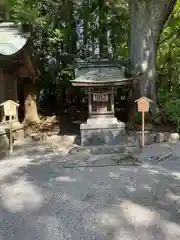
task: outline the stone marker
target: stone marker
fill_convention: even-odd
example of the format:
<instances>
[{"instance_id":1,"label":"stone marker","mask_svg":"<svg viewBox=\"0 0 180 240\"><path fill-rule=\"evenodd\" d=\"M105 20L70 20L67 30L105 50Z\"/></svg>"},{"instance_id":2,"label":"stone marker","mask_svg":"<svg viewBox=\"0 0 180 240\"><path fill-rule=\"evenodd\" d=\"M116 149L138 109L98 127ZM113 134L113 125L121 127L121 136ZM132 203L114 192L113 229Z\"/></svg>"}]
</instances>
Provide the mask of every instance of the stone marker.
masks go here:
<instances>
[{"instance_id":1,"label":"stone marker","mask_svg":"<svg viewBox=\"0 0 180 240\"><path fill-rule=\"evenodd\" d=\"M18 122L13 122L12 125L12 129L13 133L12 133L14 141L15 140L20 140L24 139L24 129L22 124Z\"/></svg>"},{"instance_id":2,"label":"stone marker","mask_svg":"<svg viewBox=\"0 0 180 240\"><path fill-rule=\"evenodd\" d=\"M170 134L172 134L168 132L164 132L165 142L168 142L170 137Z\"/></svg>"},{"instance_id":3,"label":"stone marker","mask_svg":"<svg viewBox=\"0 0 180 240\"><path fill-rule=\"evenodd\" d=\"M144 131L153 131L154 127L153 124L149 123L145 123L144 129L146 130Z\"/></svg>"},{"instance_id":4,"label":"stone marker","mask_svg":"<svg viewBox=\"0 0 180 240\"><path fill-rule=\"evenodd\" d=\"M31 137L33 141L47 141L48 139L48 137L46 133L44 132L38 132L40 133L35 133L31 134Z\"/></svg>"},{"instance_id":5,"label":"stone marker","mask_svg":"<svg viewBox=\"0 0 180 240\"><path fill-rule=\"evenodd\" d=\"M9 140L6 133L5 129L1 128L0 129L0 151L4 151L8 149L9 149Z\"/></svg>"},{"instance_id":6,"label":"stone marker","mask_svg":"<svg viewBox=\"0 0 180 240\"><path fill-rule=\"evenodd\" d=\"M156 141L157 143L161 143L165 141L165 137L164 133L158 132L160 133L156 133Z\"/></svg>"},{"instance_id":7,"label":"stone marker","mask_svg":"<svg viewBox=\"0 0 180 240\"><path fill-rule=\"evenodd\" d=\"M155 134L154 133L150 133L146 132L144 136L144 143L145 145L149 145L155 142ZM142 147L142 134L141 133L137 133L136 138L136 142L138 146Z\"/></svg>"},{"instance_id":8,"label":"stone marker","mask_svg":"<svg viewBox=\"0 0 180 240\"><path fill-rule=\"evenodd\" d=\"M178 133L171 133L169 138L169 142L171 142L175 143L179 140L179 136L180 137Z\"/></svg>"}]
</instances>

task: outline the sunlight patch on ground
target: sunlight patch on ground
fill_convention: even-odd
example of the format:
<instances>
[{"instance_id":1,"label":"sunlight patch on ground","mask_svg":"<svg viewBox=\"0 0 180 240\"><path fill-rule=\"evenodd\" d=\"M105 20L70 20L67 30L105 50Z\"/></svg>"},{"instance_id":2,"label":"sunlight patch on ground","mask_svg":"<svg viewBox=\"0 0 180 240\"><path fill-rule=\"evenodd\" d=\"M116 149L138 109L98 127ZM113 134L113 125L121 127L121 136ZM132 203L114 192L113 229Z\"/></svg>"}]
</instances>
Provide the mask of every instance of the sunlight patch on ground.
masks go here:
<instances>
[{"instance_id":1,"label":"sunlight patch on ground","mask_svg":"<svg viewBox=\"0 0 180 240\"><path fill-rule=\"evenodd\" d=\"M76 182L76 179L74 178L72 178L68 176L60 176L58 177L54 180L61 182Z\"/></svg>"},{"instance_id":2,"label":"sunlight patch on ground","mask_svg":"<svg viewBox=\"0 0 180 240\"><path fill-rule=\"evenodd\" d=\"M180 201L180 195L176 195L173 193L169 191L168 192L166 195L166 199L170 201L176 201L174 202L179 201Z\"/></svg>"},{"instance_id":3,"label":"sunlight patch on ground","mask_svg":"<svg viewBox=\"0 0 180 240\"><path fill-rule=\"evenodd\" d=\"M133 185L129 186L131 185L126 185L126 189L131 193L136 192L136 187L132 186Z\"/></svg>"},{"instance_id":4,"label":"sunlight patch on ground","mask_svg":"<svg viewBox=\"0 0 180 240\"><path fill-rule=\"evenodd\" d=\"M30 160L27 158L23 156L24 157L16 157L10 158L6 158L3 160L1 160L0 165L0 180L1 182L4 178L8 177L11 173L11 175L21 167L24 166L28 165L28 164Z\"/></svg>"},{"instance_id":5,"label":"sunlight patch on ground","mask_svg":"<svg viewBox=\"0 0 180 240\"><path fill-rule=\"evenodd\" d=\"M119 179L120 177L120 173L116 174L118 173L110 172L109 175L110 178L115 179Z\"/></svg>"},{"instance_id":6,"label":"sunlight patch on ground","mask_svg":"<svg viewBox=\"0 0 180 240\"><path fill-rule=\"evenodd\" d=\"M0 189L1 203L4 207L12 212L19 212L29 210L35 210L40 208L43 204L44 199L40 189L36 187L36 186L29 182L28 182L26 178L22 178L18 180L11 183L6 184L2 185Z\"/></svg>"},{"instance_id":7,"label":"sunlight patch on ground","mask_svg":"<svg viewBox=\"0 0 180 240\"><path fill-rule=\"evenodd\" d=\"M61 219L63 217L61 216L57 217L49 216L42 216L38 218L38 223L42 225L43 225L44 229L45 233L46 231L46 236L44 236L43 240L48 239L65 239L66 236L66 239L72 239L72 235L69 232L67 228L63 223Z\"/></svg>"},{"instance_id":8,"label":"sunlight patch on ground","mask_svg":"<svg viewBox=\"0 0 180 240\"><path fill-rule=\"evenodd\" d=\"M106 226L110 226L117 227L120 225L120 219L118 215L120 214L115 214L115 212L113 211L107 211L102 213L98 215L97 214L97 218L98 218L100 223Z\"/></svg>"},{"instance_id":9,"label":"sunlight patch on ground","mask_svg":"<svg viewBox=\"0 0 180 240\"><path fill-rule=\"evenodd\" d=\"M172 176L176 177L179 181L180 179L180 172L172 172L172 174L171 172Z\"/></svg>"},{"instance_id":10,"label":"sunlight patch on ground","mask_svg":"<svg viewBox=\"0 0 180 240\"><path fill-rule=\"evenodd\" d=\"M146 191L151 192L152 190L151 186L150 186L147 184L143 184L143 189L148 190Z\"/></svg>"},{"instance_id":11,"label":"sunlight patch on ground","mask_svg":"<svg viewBox=\"0 0 180 240\"><path fill-rule=\"evenodd\" d=\"M163 231L168 237L167 239L180 239L180 225L176 224L178 223L167 221L168 220L164 221L163 221L162 225L161 223Z\"/></svg>"},{"instance_id":12,"label":"sunlight patch on ground","mask_svg":"<svg viewBox=\"0 0 180 240\"><path fill-rule=\"evenodd\" d=\"M128 222L137 226L148 226L152 224L154 220L155 219L158 217L157 213L154 212L146 207L138 205L138 204L133 203L129 201L124 201L121 205L121 210L124 214L125 217Z\"/></svg>"}]
</instances>

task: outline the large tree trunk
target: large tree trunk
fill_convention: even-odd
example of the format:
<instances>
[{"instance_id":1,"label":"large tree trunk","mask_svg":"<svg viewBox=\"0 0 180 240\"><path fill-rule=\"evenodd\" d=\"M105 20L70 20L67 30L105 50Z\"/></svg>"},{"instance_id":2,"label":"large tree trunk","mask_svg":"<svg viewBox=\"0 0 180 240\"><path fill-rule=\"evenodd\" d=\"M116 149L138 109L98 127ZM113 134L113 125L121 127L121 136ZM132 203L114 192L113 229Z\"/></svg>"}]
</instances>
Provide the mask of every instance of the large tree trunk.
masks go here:
<instances>
[{"instance_id":1,"label":"large tree trunk","mask_svg":"<svg viewBox=\"0 0 180 240\"><path fill-rule=\"evenodd\" d=\"M27 82L29 83L25 83L24 96L25 101L24 104L25 112L24 123L27 124L35 123L39 123L40 121L37 111L36 98L36 93L34 84L31 82Z\"/></svg>"},{"instance_id":2,"label":"large tree trunk","mask_svg":"<svg viewBox=\"0 0 180 240\"><path fill-rule=\"evenodd\" d=\"M132 76L134 79L133 90L133 94L134 100L141 96L146 96L153 100L150 111L153 116L157 115L158 110L157 106L156 97L156 59L157 47L161 32L168 18L172 11L177 0L129 0L129 4L131 20L130 39L129 47L130 51L130 64Z\"/></svg>"},{"instance_id":3,"label":"large tree trunk","mask_svg":"<svg viewBox=\"0 0 180 240\"><path fill-rule=\"evenodd\" d=\"M108 56L108 52L107 35L107 7L105 1L106 0L98 0L99 14L99 56L102 58L107 58Z\"/></svg>"}]
</instances>

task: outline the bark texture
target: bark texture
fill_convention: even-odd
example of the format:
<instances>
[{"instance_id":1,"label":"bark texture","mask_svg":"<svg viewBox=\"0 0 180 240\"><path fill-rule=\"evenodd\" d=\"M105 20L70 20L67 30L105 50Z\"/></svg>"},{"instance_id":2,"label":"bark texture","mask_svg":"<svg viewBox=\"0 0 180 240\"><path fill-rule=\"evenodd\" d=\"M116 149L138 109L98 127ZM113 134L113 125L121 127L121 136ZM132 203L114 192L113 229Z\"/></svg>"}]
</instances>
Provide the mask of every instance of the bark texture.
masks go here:
<instances>
[{"instance_id":1,"label":"bark texture","mask_svg":"<svg viewBox=\"0 0 180 240\"><path fill-rule=\"evenodd\" d=\"M107 9L106 5L105 0L98 0L99 12L99 55L101 58L105 58L108 57L108 52L107 35Z\"/></svg>"},{"instance_id":2,"label":"bark texture","mask_svg":"<svg viewBox=\"0 0 180 240\"><path fill-rule=\"evenodd\" d=\"M152 115L156 115L158 110L156 102L156 61L157 47L160 36L164 26L174 7L177 0L129 0L129 6L131 19L130 38L129 46L130 52L130 63L131 73L134 79L133 90L133 94L134 100L141 96L146 96L153 100L151 111Z\"/></svg>"}]
</instances>

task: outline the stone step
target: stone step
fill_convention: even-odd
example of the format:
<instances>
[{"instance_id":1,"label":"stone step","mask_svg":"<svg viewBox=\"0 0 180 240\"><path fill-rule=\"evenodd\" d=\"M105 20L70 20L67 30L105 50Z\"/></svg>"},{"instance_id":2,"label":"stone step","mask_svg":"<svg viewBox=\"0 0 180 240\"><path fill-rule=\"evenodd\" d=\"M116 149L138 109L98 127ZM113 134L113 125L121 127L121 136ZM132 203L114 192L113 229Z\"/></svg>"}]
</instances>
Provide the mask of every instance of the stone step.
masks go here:
<instances>
[{"instance_id":1,"label":"stone step","mask_svg":"<svg viewBox=\"0 0 180 240\"><path fill-rule=\"evenodd\" d=\"M102 167L121 166L133 166L141 164L141 161L137 160L139 159L131 155L121 154L117 153L115 154L110 154L92 155L88 156L85 157L81 156L81 160L79 157L75 159L67 161L64 162L61 166L61 167L65 168L92 167Z\"/></svg>"},{"instance_id":2,"label":"stone step","mask_svg":"<svg viewBox=\"0 0 180 240\"><path fill-rule=\"evenodd\" d=\"M137 145L134 141L134 143L130 143L117 145L108 145L98 146L80 147L81 146L75 147L69 151L69 154L73 155L74 154L81 153L85 153L93 155L111 154L114 154L128 152L133 152L137 150Z\"/></svg>"}]
</instances>

